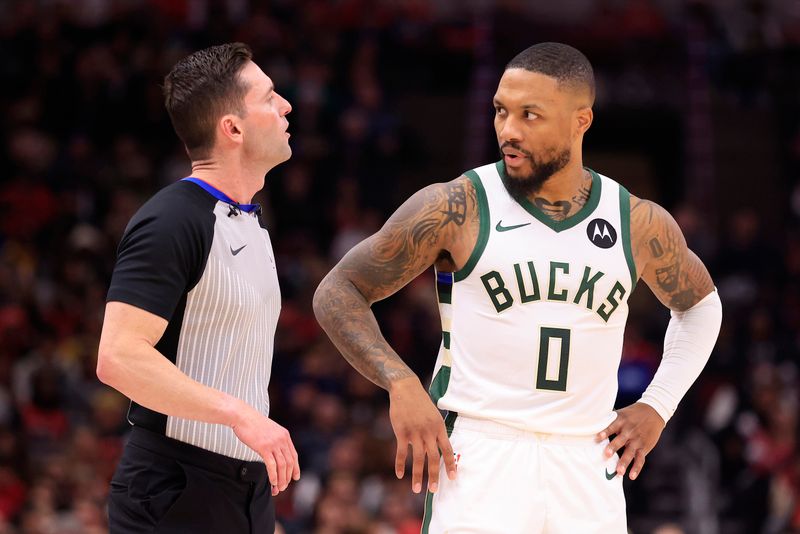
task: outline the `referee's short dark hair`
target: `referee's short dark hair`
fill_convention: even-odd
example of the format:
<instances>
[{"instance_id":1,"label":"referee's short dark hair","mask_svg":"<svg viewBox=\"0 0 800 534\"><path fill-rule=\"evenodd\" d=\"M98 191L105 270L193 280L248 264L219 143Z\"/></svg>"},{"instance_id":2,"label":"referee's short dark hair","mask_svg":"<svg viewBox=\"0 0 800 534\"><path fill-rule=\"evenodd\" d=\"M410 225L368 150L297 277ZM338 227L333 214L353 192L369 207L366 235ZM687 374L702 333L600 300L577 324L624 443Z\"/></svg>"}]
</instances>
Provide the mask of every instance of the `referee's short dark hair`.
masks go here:
<instances>
[{"instance_id":1,"label":"referee's short dark hair","mask_svg":"<svg viewBox=\"0 0 800 534\"><path fill-rule=\"evenodd\" d=\"M242 69L252 58L252 51L246 44L235 42L210 47L196 52L178 61L164 79L163 91L165 100L165 105L177 134L184 143L191 160L208 158L215 141L216 120L228 113L233 113L241 116L244 112L244 96L249 88L240 79L239 74Z\"/></svg>"},{"instance_id":2,"label":"referee's short dark hair","mask_svg":"<svg viewBox=\"0 0 800 534\"><path fill-rule=\"evenodd\" d=\"M542 74L556 79L559 83L572 88L587 88L593 102L595 94L595 81L592 67L585 55L578 50L566 44L551 42L545 42L531 46L518 54L506 65L506 69L518 68Z\"/></svg>"}]
</instances>

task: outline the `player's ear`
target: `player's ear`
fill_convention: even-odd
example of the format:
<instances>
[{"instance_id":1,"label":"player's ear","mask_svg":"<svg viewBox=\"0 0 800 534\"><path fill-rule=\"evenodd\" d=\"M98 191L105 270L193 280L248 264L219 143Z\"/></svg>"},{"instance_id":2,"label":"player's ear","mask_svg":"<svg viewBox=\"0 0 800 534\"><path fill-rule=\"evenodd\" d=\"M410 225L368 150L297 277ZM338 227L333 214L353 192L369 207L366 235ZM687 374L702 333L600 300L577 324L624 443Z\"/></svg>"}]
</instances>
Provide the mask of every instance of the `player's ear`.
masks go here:
<instances>
[{"instance_id":1,"label":"player's ear","mask_svg":"<svg viewBox=\"0 0 800 534\"><path fill-rule=\"evenodd\" d=\"M593 119L593 112L591 107L585 106L587 107L582 107L576 110L575 115L575 120L576 134L582 136L588 130L592 123Z\"/></svg>"}]
</instances>

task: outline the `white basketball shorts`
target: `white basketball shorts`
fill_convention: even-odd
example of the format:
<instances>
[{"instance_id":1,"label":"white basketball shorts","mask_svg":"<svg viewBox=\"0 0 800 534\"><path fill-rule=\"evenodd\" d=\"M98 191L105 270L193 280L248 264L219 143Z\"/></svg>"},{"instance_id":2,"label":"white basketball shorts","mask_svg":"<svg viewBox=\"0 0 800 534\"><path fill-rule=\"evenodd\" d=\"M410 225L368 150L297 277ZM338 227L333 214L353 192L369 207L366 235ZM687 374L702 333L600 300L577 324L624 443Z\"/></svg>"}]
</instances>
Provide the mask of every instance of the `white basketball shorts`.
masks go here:
<instances>
[{"instance_id":1,"label":"white basketball shorts","mask_svg":"<svg viewBox=\"0 0 800 534\"><path fill-rule=\"evenodd\" d=\"M427 496L422 534L623 534L627 532L625 503L621 477L615 474L618 456L606 459L603 452L608 440L596 444L593 436L569 436L539 433L521 430L490 421L468 418L458 415L450 438L457 464L456 481L449 481L442 461L438 492Z\"/></svg>"}]
</instances>

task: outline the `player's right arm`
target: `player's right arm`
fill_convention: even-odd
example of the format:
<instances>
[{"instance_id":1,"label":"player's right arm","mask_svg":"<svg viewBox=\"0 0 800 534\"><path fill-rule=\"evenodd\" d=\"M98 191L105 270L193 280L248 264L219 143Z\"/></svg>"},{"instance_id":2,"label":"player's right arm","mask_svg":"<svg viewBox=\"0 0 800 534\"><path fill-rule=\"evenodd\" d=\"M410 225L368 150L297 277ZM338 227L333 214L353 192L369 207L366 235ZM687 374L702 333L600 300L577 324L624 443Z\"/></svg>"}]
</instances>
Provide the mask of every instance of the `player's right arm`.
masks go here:
<instances>
[{"instance_id":1,"label":"player's right arm","mask_svg":"<svg viewBox=\"0 0 800 534\"><path fill-rule=\"evenodd\" d=\"M450 478L455 476L453 457L443 420L418 378L386 341L370 308L372 304L393 294L436 262L453 262L453 250L463 247L470 234L468 229L477 219L475 192L470 180L463 176L451 182L428 186L412 196L393 214L379 231L351 249L322 281L314 296L314 310L319 323L348 362L365 377L389 392L391 419L398 443L395 469L398 478L403 477L408 444L413 448L412 489L417 492L421 491L424 456L428 456L428 489L433 492L437 490L440 449Z\"/></svg>"}]
</instances>

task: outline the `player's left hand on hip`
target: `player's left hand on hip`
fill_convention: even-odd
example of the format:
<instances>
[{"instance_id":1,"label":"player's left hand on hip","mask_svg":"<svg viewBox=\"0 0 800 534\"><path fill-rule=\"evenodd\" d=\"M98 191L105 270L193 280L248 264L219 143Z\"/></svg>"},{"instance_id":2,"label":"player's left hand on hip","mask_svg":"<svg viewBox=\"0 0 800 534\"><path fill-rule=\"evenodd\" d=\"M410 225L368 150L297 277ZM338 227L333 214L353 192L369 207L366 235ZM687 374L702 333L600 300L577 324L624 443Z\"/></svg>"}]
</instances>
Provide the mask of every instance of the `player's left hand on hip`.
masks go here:
<instances>
[{"instance_id":1,"label":"player's left hand on hip","mask_svg":"<svg viewBox=\"0 0 800 534\"><path fill-rule=\"evenodd\" d=\"M618 417L596 436L598 442L615 435L604 451L605 456L609 458L624 446L625 450L619 460L616 469L617 474L623 476L633 461L629 476L631 480L636 479L644 465L646 456L655 446L665 426L665 422L653 408L645 403L639 402L616 411Z\"/></svg>"}]
</instances>

